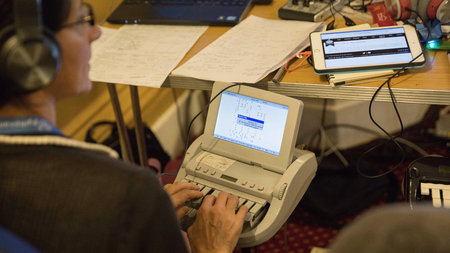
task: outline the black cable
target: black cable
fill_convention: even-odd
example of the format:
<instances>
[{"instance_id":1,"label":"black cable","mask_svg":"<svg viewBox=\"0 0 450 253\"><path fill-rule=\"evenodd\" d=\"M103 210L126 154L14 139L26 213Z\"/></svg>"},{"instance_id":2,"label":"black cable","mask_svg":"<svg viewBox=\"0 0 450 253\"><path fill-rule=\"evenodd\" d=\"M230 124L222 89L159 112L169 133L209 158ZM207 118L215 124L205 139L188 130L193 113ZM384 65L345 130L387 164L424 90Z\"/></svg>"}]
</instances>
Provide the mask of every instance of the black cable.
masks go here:
<instances>
[{"instance_id":1,"label":"black cable","mask_svg":"<svg viewBox=\"0 0 450 253\"><path fill-rule=\"evenodd\" d=\"M349 7L354 10L359 11L367 12L367 6L372 4L372 1L374 0L370 0L370 2L366 5L365 6L364 0L362 0L362 5L358 6L352 6L350 2L346 5Z\"/></svg>"},{"instance_id":2,"label":"black cable","mask_svg":"<svg viewBox=\"0 0 450 253\"><path fill-rule=\"evenodd\" d=\"M312 54L311 56L307 58L307 60L308 64L309 64L313 67L314 67L313 63ZM303 51L303 52L307 51L311 51L311 46L306 47Z\"/></svg>"},{"instance_id":3,"label":"black cable","mask_svg":"<svg viewBox=\"0 0 450 253\"><path fill-rule=\"evenodd\" d=\"M333 18L333 20L327 25L326 30L329 31L327 30L332 30L334 29L334 25L336 18L335 20L335 16L332 10L333 2L332 4L332 0L329 5L330 5L330 12Z\"/></svg>"},{"instance_id":4,"label":"black cable","mask_svg":"<svg viewBox=\"0 0 450 253\"><path fill-rule=\"evenodd\" d=\"M346 26L354 26L356 25L355 22L346 16L344 15L335 8L333 4L331 4L331 5L335 12L342 16L344 18ZM331 9L330 10L331 12Z\"/></svg>"},{"instance_id":5,"label":"black cable","mask_svg":"<svg viewBox=\"0 0 450 253\"><path fill-rule=\"evenodd\" d=\"M410 64L423 55L423 50L421 53L409 62L403 67L386 80L376 91L370 101L369 106L369 115L372 122L382 131L390 138L385 142L375 146L364 153L360 156L357 162L357 170L360 175L369 178L377 178L385 175L391 172L400 166L403 162L405 158L405 154L402 148L399 143L394 139L398 137L403 133L403 124L399 113L395 104L395 100L393 92L391 88L390 83L391 79L397 76L401 72L405 70ZM378 175L372 176L366 175L362 173L359 167L360 162L362 158L373 150L389 142L392 141L398 146L402 153L402 158L400 162L393 168L385 172ZM401 131L397 136L393 136L383 129L380 125L376 123L372 116L372 110L371 110L373 102L376 96L385 84L387 84L391 99L393 105L401 126ZM426 26L429 32L425 43L427 43L430 35L430 30L427 24ZM414 11L405 6L405 10L410 11L408 10ZM419 14L419 17L423 20Z\"/></svg>"},{"instance_id":6,"label":"black cable","mask_svg":"<svg viewBox=\"0 0 450 253\"><path fill-rule=\"evenodd\" d=\"M353 129L359 131L371 134L377 136L381 137L379 132L360 126L348 124L343 123L345 124L335 124L329 125L325 127L324 128L325 131L330 130L328 129L340 128L340 127ZM312 135L311 139L316 138L316 136L319 136L320 132L320 130L316 130ZM423 154L420 152L415 149L419 154ZM404 144L407 145L409 144Z\"/></svg>"},{"instance_id":7,"label":"black cable","mask_svg":"<svg viewBox=\"0 0 450 253\"><path fill-rule=\"evenodd\" d=\"M222 92L232 87L241 85L239 82L238 84L234 84L227 87L223 89L213 97L207 105L192 119L189 125L187 133L185 149L182 160L176 172L172 174L170 173L162 173L162 174L158 176L158 178L162 177L164 175L168 175L173 176L177 175L182 166L183 163L187 152L189 141L190 132L192 125L196 118L202 114L217 97L222 94Z\"/></svg>"}]
</instances>

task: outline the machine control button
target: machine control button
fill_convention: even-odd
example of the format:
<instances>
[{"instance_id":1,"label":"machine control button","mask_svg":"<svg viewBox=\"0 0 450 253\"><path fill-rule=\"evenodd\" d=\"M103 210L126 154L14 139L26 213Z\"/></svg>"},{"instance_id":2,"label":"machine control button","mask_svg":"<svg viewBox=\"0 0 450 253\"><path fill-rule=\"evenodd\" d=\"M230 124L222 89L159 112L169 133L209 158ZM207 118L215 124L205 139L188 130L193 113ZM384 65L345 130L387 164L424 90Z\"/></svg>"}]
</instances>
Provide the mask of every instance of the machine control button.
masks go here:
<instances>
[{"instance_id":1,"label":"machine control button","mask_svg":"<svg viewBox=\"0 0 450 253\"><path fill-rule=\"evenodd\" d=\"M280 189L278 193L278 199L281 200L282 200L283 196L288 185L289 184L285 183L280 187Z\"/></svg>"}]
</instances>

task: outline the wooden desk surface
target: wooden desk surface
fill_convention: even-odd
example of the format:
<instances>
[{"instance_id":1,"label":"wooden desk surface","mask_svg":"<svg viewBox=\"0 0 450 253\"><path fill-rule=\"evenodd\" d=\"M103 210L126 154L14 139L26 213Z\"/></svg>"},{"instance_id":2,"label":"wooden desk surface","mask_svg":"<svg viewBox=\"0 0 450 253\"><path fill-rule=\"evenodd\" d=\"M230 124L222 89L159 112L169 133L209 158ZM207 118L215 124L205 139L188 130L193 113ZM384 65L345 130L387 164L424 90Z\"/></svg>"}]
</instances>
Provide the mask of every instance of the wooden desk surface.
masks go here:
<instances>
[{"instance_id":1,"label":"wooden desk surface","mask_svg":"<svg viewBox=\"0 0 450 253\"><path fill-rule=\"evenodd\" d=\"M407 74L394 78L391 82L391 86L394 92L397 102L431 104L437 104L450 105L450 65L445 51L426 51L426 65L421 68L411 69L407 70ZM345 99L369 101L378 87L383 83L380 81L349 86L331 87L327 82L325 76L316 75L311 66L307 64L303 64L303 66L292 72L286 73L281 82L277 84L270 81L273 77L274 73L253 86L265 89L289 96L296 97L326 98L335 99ZM170 75L166 80L162 87L210 90L212 89L212 81L201 80L188 77ZM231 28L229 27L209 27L187 54L180 63L179 66L184 63ZM250 14L269 19L278 19L278 8L285 4L286 0L275 0L272 4L267 6L261 5L253 6ZM386 87L377 96L376 101L392 101ZM344 24L341 20L338 24Z\"/></svg>"}]
</instances>

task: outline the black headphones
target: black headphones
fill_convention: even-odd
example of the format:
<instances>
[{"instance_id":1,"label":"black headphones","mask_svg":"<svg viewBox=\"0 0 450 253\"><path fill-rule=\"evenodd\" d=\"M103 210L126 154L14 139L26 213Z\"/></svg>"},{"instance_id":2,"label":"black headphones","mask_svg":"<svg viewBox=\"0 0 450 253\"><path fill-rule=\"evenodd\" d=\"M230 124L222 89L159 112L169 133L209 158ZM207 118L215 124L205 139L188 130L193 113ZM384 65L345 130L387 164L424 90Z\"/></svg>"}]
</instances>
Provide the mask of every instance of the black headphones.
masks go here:
<instances>
[{"instance_id":1,"label":"black headphones","mask_svg":"<svg viewBox=\"0 0 450 253\"><path fill-rule=\"evenodd\" d=\"M49 84L60 69L61 61L61 52L60 47L55 37L51 31L43 25L41 0L13 0L14 24L0 31L0 74L15 86L10 88L16 93L24 93L34 91L43 88Z\"/></svg>"}]
</instances>

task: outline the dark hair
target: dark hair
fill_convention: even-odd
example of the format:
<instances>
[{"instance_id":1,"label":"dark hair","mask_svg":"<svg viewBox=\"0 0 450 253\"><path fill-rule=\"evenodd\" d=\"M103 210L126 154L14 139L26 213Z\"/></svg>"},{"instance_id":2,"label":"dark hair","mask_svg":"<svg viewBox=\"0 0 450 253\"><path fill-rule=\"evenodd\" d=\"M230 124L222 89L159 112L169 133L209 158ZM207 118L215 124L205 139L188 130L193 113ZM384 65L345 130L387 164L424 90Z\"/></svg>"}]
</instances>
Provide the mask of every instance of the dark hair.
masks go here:
<instances>
[{"instance_id":1,"label":"dark hair","mask_svg":"<svg viewBox=\"0 0 450 253\"><path fill-rule=\"evenodd\" d=\"M42 10L42 14L44 26L53 32L57 31L61 28L63 24L68 18L70 14L71 4L71 0L41 0ZM5 28L14 24L13 0L0 0L0 31L3 31ZM15 94L12 88L14 84L9 80L7 80L4 76L0 76L0 107L4 106L7 103L11 100L13 96L17 96L21 94ZM5 42L4 38L0 38L0 46Z\"/></svg>"}]
</instances>

